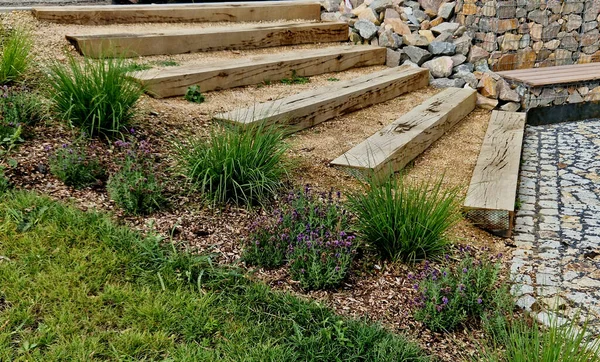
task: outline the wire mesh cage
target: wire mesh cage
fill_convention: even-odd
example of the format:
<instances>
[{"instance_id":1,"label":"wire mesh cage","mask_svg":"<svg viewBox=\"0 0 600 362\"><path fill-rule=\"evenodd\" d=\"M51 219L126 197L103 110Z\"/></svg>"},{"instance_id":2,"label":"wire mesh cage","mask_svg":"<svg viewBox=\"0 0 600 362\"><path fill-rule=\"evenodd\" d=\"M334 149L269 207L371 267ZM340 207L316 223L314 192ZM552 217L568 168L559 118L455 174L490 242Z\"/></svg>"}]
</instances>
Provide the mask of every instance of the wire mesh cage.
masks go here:
<instances>
[{"instance_id":1,"label":"wire mesh cage","mask_svg":"<svg viewBox=\"0 0 600 362\"><path fill-rule=\"evenodd\" d=\"M488 0L463 0L459 8L459 21L466 26L476 45L490 53L488 64L492 70L498 71L594 62L600 61L600 33L599 28L600 0L512 0L508 1Z\"/></svg>"}]
</instances>

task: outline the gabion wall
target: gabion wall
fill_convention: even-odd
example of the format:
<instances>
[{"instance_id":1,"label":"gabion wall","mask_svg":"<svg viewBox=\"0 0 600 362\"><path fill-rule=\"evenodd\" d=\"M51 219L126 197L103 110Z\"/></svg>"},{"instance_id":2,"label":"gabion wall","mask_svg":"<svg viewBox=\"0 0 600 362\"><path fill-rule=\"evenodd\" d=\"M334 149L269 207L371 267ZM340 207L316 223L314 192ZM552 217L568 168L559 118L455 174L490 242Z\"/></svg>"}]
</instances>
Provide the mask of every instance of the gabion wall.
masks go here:
<instances>
[{"instance_id":1,"label":"gabion wall","mask_svg":"<svg viewBox=\"0 0 600 362\"><path fill-rule=\"evenodd\" d=\"M476 44L490 53L488 62L492 70L496 71L595 62L600 61L599 29L600 0L514 0L508 1L486 0L457 0L457 21L466 26Z\"/></svg>"}]
</instances>

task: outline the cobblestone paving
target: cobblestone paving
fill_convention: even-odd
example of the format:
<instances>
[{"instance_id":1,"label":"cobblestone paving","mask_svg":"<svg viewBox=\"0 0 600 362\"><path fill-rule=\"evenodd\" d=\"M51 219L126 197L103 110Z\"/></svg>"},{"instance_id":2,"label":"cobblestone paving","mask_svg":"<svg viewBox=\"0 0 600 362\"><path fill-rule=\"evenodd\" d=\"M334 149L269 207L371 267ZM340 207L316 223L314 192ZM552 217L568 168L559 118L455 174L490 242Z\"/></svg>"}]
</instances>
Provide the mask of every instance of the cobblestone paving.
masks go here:
<instances>
[{"instance_id":1,"label":"cobblestone paving","mask_svg":"<svg viewBox=\"0 0 600 362\"><path fill-rule=\"evenodd\" d=\"M588 317L591 331L596 337L600 336L600 119L544 126L526 127L518 196L519 208L515 223L515 245L511 267L512 277L516 283L512 292L519 297L517 304L523 308L539 312L538 319L547 319L548 313L539 311L557 311L564 316L571 318L579 312L582 319Z\"/></svg>"}]
</instances>

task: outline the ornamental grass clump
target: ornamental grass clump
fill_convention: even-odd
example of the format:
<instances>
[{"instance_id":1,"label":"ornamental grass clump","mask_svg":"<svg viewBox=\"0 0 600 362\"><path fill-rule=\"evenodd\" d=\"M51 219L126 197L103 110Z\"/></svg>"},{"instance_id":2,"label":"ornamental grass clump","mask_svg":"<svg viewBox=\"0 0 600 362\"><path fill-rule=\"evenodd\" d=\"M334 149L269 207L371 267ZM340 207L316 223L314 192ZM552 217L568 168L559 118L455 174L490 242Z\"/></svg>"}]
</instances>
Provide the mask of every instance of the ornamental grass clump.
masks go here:
<instances>
[{"instance_id":1,"label":"ornamental grass clump","mask_svg":"<svg viewBox=\"0 0 600 362\"><path fill-rule=\"evenodd\" d=\"M419 277L423 278L415 284L415 289L420 293L415 301L416 306L415 319L422 322L431 330L436 332L453 330L470 319L480 321L487 311L493 310L498 299L496 295L500 289L498 285L501 255L495 256L484 256L477 258L471 255L471 250L467 249L462 252L460 256L462 260L457 266L445 268L440 270L432 267L426 261L425 270Z\"/></svg>"},{"instance_id":2,"label":"ornamental grass clump","mask_svg":"<svg viewBox=\"0 0 600 362\"><path fill-rule=\"evenodd\" d=\"M0 84L4 85L21 80L31 65L32 58L30 53L33 43L30 33L20 28L15 28L2 37L1 43L0 68Z\"/></svg>"},{"instance_id":3,"label":"ornamental grass clump","mask_svg":"<svg viewBox=\"0 0 600 362\"><path fill-rule=\"evenodd\" d=\"M382 258L395 261L416 262L441 256L448 248L450 242L446 232L459 221L460 217L457 189L442 189L442 178L435 183L428 182L406 183L403 177L391 178L382 182L380 178L373 176L365 186L365 190L352 193L348 198L350 210L355 214L357 219L356 228L358 236L377 250Z\"/></svg>"},{"instance_id":4,"label":"ornamental grass clump","mask_svg":"<svg viewBox=\"0 0 600 362\"><path fill-rule=\"evenodd\" d=\"M349 234L350 217L340 202L340 193L328 193L316 194L307 186L304 191L289 193L282 202L281 208L275 210L270 217L264 217L254 222L250 229L250 235L245 241L244 260L249 264L268 268L279 267L289 262L290 272L293 279L299 281L301 286L306 289L323 289L336 287L347 276L356 250L354 236Z\"/></svg>"},{"instance_id":5,"label":"ornamental grass clump","mask_svg":"<svg viewBox=\"0 0 600 362\"><path fill-rule=\"evenodd\" d=\"M93 185L103 178L105 174L103 168L94 152L94 146L89 145L83 140L79 140L71 144L64 144L53 153L49 158L50 172L57 178L67 185L76 188L82 188ZM48 152L51 149L47 148Z\"/></svg>"},{"instance_id":6,"label":"ornamental grass clump","mask_svg":"<svg viewBox=\"0 0 600 362\"><path fill-rule=\"evenodd\" d=\"M260 125L246 129L239 127L215 127L212 131L209 139L192 139L186 144L177 145L180 165L184 173L193 184L214 204L221 204L230 203L249 206L263 203L275 196L281 187L288 168L284 156L287 147L283 141L284 134L281 128L274 126Z\"/></svg>"},{"instance_id":7,"label":"ornamental grass clump","mask_svg":"<svg viewBox=\"0 0 600 362\"><path fill-rule=\"evenodd\" d=\"M120 167L118 171L110 176L107 185L108 194L112 200L128 214L148 214L158 210L164 205L165 201L163 194L163 186L158 174L158 167L154 161L151 148L148 142L144 141L138 142L132 142L116 141L115 145L124 155L119 159Z\"/></svg>"},{"instance_id":8,"label":"ornamental grass clump","mask_svg":"<svg viewBox=\"0 0 600 362\"><path fill-rule=\"evenodd\" d=\"M90 59L86 58L80 61L70 56L66 66L56 62L50 69L49 79L50 97L53 102L55 111L64 119L90 136L101 136L111 137L121 133L130 125L135 114L135 105L143 91L139 85L126 75L129 70L129 65L121 59Z\"/></svg>"}]
</instances>

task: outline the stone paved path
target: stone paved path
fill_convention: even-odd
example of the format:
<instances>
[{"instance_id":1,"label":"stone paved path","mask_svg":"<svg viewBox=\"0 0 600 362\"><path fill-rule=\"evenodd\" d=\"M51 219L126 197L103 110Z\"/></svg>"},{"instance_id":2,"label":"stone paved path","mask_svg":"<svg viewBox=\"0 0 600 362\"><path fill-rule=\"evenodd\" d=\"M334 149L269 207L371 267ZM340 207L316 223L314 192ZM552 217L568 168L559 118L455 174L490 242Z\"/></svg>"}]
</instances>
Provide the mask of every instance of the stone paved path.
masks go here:
<instances>
[{"instance_id":1,"label":"stone paved path","mask_svg":"<svg viewBox=\"0 0 600 362\"><path fill-rule=\"evenodd\" d=\"M592 120L543 126L527 127L523 151L515 234L516 248L513 253L511 272L514 280L521 285L513 287L513 293L519 297L518 304L525 309L558 311L565 316L572 317L578 312L589 319L592 333L600 337L600 120Z\"/></svg>"}]
</instances>

